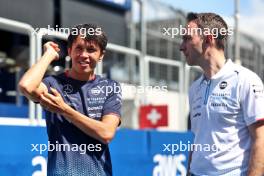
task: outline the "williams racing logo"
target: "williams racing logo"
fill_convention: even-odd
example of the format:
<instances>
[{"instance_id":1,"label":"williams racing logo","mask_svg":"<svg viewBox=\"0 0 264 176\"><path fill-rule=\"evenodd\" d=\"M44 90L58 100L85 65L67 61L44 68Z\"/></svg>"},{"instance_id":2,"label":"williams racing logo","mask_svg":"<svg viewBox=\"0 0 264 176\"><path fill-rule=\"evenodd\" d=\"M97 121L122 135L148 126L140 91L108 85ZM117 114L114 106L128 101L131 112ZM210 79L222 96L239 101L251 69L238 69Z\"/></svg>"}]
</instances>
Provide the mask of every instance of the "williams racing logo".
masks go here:
<instances>
[{"instance_id":1,"label":"williams racing logo","mask_svg":"<svg viewBox=\"0 0 264 176\"><path fill-rule=\"evenodd\" d=\"M226 81L222 81L219 85L220 90L221 89L225 89L227 86L227 82Z\"/></svg>"},{"instance_id":2,"label":"williams racing logo","mask_svg":"<svg viewBox=\"0 0 264 176\"><path fill-rule=\"evenodd\" d=\"M99 87L100 88L95 87L97 88L92 88L91 91L92 94L94 95L98 95L102 92L103 93L105 92Z\"/></svg>"},{"instance_id":3,"label":"williams racing logo","mask_svg":"<svg viewBox=\"0 0 264 176\"><path fill-rule=\"evenodd\" d=\"M264 92L263 87L262 85L253 84L252 86L253 92L254 93L256 98L261 97L259 96L264 96Z\"/></svg>"},{"instance_id":4,"label":"williams racing logo","mask_svg":"<svg viewBox=\"0 0 264 176\"><path fill-rule=\"evenodd\" d=\"M113 85L102 86L98 86L91 89L90 92L92 94L96 96L97 95L101 94L105 94L107 96L114 93L115 94L120 94L121 92L121 88L118 84L114 83Z\"/></svg>"}]
</instances>

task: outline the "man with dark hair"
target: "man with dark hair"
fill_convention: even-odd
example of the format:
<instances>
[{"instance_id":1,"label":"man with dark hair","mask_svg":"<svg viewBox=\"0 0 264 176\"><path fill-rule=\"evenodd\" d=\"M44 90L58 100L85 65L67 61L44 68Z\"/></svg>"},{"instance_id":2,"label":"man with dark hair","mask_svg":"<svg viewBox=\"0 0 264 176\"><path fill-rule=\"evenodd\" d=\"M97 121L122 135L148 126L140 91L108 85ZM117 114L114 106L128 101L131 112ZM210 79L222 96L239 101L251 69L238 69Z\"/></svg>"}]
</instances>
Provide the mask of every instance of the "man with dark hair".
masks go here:
<instances>
[{"instance_id":1,"label":"man with dark hair","mask_svg":"<svg viewBox=\"0 0 264 176\"><path fill-rule=\"evenodd\" d=\"M216 43L216 47L219 49L223 49L224 50L227 40L228 35L226 34L229 34L228 27L226 23L219 15L211 13L202 13L198 14L194 13L189 13L187 16L187 20L188 22L192 21L196 23L197 27L197 29L201 29L202 32L206 33L206 30L208 30L208 35L210 32L212 36L213 35L214 38Z\"/></svg>"},{"instance_id":2,"label":"man with dark hair","mask_svg":"<svg viewBox=\"0 0 264 176\"><path fill-rule=\"evenodd\" d=\"M68 53L71 58L72 64L71 69L62 74L55 76L50 76L43 78L46 71L51 62L59 58L58 51L60 50L57 44L53 42L47 42L44 46L44 54L24 75L20 81L19 88L24 95L35 102L39 102L45 110L46 114L47 131L49 139L48 143L49 147L48 158L48 175L74 175L83 176L92 175L108 176L112 175L112 168L108 144L113 138L117 128L120 123L121 95L121 89L119 83L99 76L94 73L95 68L98 62L102 61L104 56L107 43L107 38L102 29L95 25L89 24L77 25L72 29L68 39Z\"/></svg>"},{"instance_id":3,"label":"man with dark hair","mask_svg":"<svg viewBox=\"0 0 264 176\"><path fill-rule=\"evenodd\" d=\"M260 78L253 72L239 65L235 64L229 59L225 58L224 51L228 34L228 29L226 23L219 15L212 13L202 13L196 14L192 13L187 16L187 29L191 32L183 36L183 40L179 49L185 54L188 65L196 65L201 67L205 73L190 86L189 94L191 129L195 133L194 146L201 146L201 148L194 147L190 154L188 171L188 175L207 175L211 176L228 175L237 175L262 176L264 173L264 110L263 106L264 102L263 84ZM201 30L194 30L199 28ZM194 32L201 31L201 33Z\"/></svg>"}]
</instances>

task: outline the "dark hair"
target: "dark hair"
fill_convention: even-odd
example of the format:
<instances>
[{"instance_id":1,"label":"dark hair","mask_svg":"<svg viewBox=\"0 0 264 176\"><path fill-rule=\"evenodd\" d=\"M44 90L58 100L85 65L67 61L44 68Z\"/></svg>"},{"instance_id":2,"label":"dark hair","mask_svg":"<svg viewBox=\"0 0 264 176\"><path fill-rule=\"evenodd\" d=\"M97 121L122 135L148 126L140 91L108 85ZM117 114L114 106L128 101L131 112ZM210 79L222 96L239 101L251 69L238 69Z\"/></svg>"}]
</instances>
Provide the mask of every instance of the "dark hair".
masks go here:
<instances>
[{"instance_id":1,"label":"dark hair","mask_svg":"<svg viewBox=\"0 0 264 176\"><path fill-rule=\"evenodd\" d=\"M102 29L102 28L95 24L78 24L72 28L68 37L68 41L67 46L69 49L78 36L82 36L84 37L86 41L92 41L98 44L102 52L103 51L106 49L108 39L105 33Z\"/></svg>"},{"instance_id":2,"label":"dark hair","mask_svg":"<svg viewBox=\"0 0 264 176\"><path fill-rule=\"evenodd\" d=\"M221 29L225 29L227 33L228 29L228 27L226 23L221 16L218 15L214 13L189 13L187 16L187 22L193 21L197 24L198 28L201 28L202 30L202 31L206 28L210 29L212 32L212 29L216 28L218 29L218 33L216 39L215 37L216 43L216 48L225 50L224 49L227 42L227 38L228 34L222 35L220 32Z\"/></svg>"}]
</instances>

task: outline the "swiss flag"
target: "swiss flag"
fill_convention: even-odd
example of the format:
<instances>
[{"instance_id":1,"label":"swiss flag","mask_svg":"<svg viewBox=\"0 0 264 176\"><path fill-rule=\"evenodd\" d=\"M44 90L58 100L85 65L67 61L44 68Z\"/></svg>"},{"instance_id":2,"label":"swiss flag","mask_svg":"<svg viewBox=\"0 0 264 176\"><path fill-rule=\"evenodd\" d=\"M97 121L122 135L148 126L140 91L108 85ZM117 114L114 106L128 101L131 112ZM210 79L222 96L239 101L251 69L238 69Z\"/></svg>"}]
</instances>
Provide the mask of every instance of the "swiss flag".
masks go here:
<instances>
[{"instance_id":1,"label":"swiss flag","mask_svg":"<svg viewBox=\"0 0 264 176\"><path fill-rule=\"evenodd\" d=\"M142 106L140 107L139 116L139 124L140 128L154 128L162 126L168 126L168 106L166 105L162 105L156 106L152 105L148 105L146 106Z\"/></svg>"}]
</instances>

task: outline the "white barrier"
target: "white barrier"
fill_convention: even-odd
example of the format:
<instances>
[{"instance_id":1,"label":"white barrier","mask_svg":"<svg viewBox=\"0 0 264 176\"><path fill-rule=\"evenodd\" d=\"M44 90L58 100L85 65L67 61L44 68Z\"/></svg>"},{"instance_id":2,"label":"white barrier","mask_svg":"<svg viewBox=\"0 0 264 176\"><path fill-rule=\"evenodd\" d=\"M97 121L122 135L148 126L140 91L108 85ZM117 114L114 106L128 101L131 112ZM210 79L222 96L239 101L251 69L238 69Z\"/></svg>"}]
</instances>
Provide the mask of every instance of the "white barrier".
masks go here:
<instances>
[{"instance_id":1,"label":"white barrier","mask_svg":"<svg viewBox=\"0 0 264 176\"><path fill-rule=\"evenodd\" d=\"M36 41L36 37L34 34L34 30L32 26L28 24L4 18L1 18L0 16L0 29L2 29L11 32L28 35L29 39L29 66L33 65L36 55L36 47L35 43ZM31 124L34 124L35 114L35 106L33 102L31 101L29 101L29 114L28 114Z\"/></svg>"}]
</instances>

